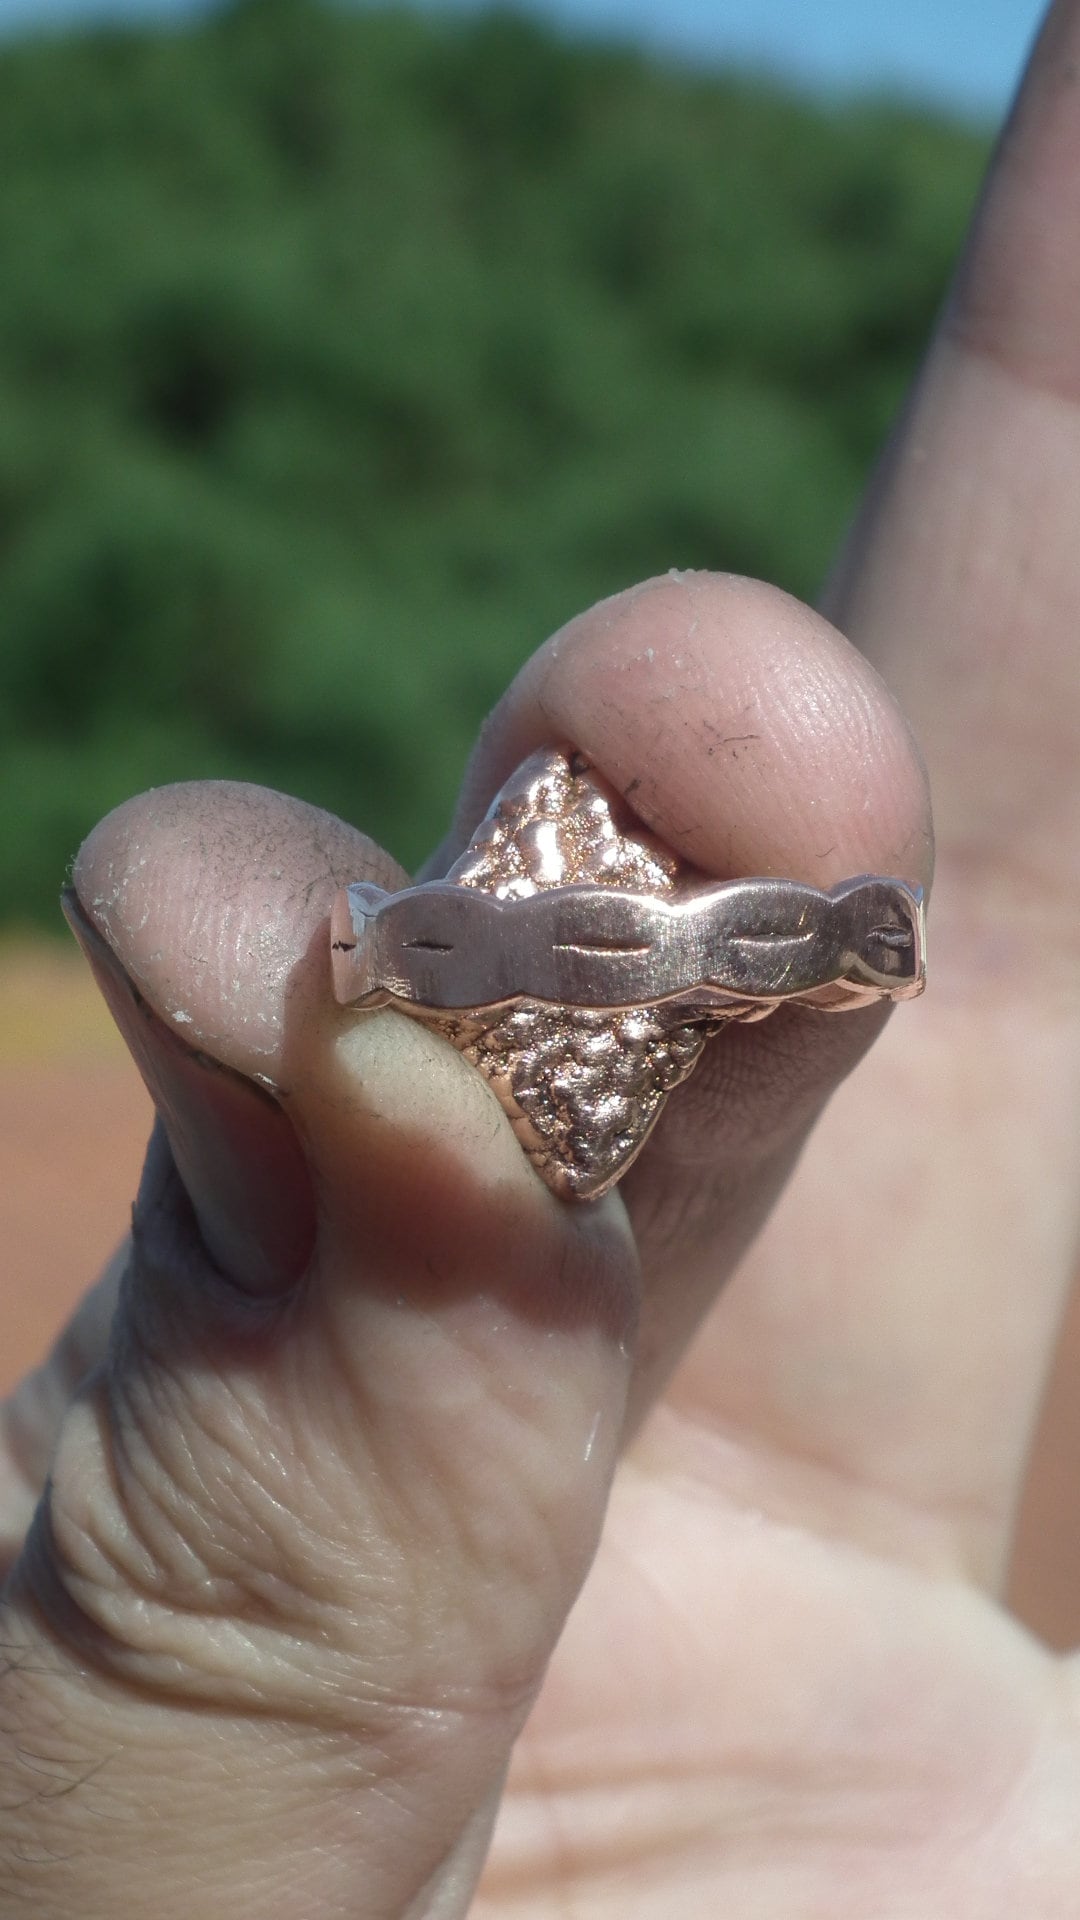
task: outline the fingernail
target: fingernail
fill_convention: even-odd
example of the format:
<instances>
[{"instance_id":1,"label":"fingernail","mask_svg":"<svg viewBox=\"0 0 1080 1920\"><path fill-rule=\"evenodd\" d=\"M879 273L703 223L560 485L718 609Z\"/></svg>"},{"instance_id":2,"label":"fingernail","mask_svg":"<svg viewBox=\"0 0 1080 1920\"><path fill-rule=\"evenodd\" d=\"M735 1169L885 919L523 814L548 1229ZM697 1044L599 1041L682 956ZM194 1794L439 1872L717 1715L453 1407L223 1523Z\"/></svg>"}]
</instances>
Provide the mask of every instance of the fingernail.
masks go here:
<instances>
[{"instance_id":1,"label":"fingernail","mask_svg":"<svg viewBox=\"0 0 1080 1920\"><path fill-rule=\"evenodd\" d=\"M314 1239L314 1205L307 1167L289 1119L274 1098L231 1069L197 1052L173 1034L140 994L106 942L90 922L72 891L62 899L65 915L161 1118L181 1181L191 1202L205 1247L217 1267L246 1291L271 1295L289 1288L306 1268Z\"/></svg>"}]
</instances>

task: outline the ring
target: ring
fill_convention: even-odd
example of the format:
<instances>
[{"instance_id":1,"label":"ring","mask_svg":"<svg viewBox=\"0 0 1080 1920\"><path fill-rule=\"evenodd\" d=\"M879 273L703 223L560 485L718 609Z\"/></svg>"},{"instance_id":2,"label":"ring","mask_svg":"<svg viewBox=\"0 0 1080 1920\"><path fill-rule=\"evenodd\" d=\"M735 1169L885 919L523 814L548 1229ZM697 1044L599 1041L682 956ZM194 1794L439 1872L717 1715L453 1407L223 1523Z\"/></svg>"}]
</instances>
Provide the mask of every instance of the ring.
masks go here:
<instances>
[{"instance_id":1,"label":"ring","mask_svg":"<svg viewBox=\"0 0 1080 1920\"><path fill-rule=\"evenodd\" d=\"M731 1021L757 1021L789 1002L832 1012L918 995L926 983L923 891L899 879L860 875L826 891L792 880L764 878L711 882L682 863L639 823L582 754L567 748L537 752L510 777L447 878L391 893L361 882L339 892L331 916L332 968L336 1000L361 1011L390 1006L437 1028L486 1076L541 1178L562 1198L595 1198L616 1183L641 1150L671 1091L693 1071L709 1036Z\"/></svg>"}]
</instances>

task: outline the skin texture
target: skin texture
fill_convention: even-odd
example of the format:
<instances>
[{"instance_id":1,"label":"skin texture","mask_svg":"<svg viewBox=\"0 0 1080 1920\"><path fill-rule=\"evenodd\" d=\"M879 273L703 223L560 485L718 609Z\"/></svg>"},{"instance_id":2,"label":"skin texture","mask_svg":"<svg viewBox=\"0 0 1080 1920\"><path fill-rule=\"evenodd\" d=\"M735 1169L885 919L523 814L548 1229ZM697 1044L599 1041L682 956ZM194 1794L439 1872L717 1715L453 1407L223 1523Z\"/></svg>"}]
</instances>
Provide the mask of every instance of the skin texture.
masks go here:
<instances>
[{"instance_id":1,"label":"skin texture","mask_svg":"<svg viewBox=\"0 0 1080 1920\"><path fill-rule=\"evenodd\" d=\"M863 869L931 880L927 760L938 822L929 994L895 1015L783 1013L716 1042L615 1197L575 1210L552 1199L532 1175L487 1087L449 1047L407 1019L338 1010L328 989L325 919L337 883L402 878L357 831L281 796L223 784L163 789L129 803L95 829L75 864L72 922L159 1106L132 1242L44 1370L11 1402L0 1725L0 1904L5 1915L440 1920L700 1920L912 1920L1069 1920L1080 1902L1080 1737L1075 1660L1051 1658L998 1604L1027 1447L1074 1269L1080 1109L1080 709L1076 665L1080 370L1072 243L1080 197L1080 4L1055 6L997 160L942 328L828 591L829 622L760 584L692 573L651 581L582 615L532 660L485 727L437 873L455 856L502 778L535 746L573 738L677 852L719 879L756 870L827 885ZM48 1471L51 1480L20 1552L25 1517Z\"/></svg>"}]
</instances>

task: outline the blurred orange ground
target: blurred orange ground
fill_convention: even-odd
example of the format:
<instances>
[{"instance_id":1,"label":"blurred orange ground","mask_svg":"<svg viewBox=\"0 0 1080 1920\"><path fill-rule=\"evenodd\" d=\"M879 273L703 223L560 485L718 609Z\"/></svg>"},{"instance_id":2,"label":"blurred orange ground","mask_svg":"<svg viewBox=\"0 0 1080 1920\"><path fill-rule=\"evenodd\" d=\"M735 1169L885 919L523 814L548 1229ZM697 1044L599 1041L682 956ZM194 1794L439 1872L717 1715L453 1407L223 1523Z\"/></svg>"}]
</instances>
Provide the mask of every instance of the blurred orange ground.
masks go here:
<instances>
[{"instance_id":1,"label":"blurred orange ground","mask_svg":"<svg viewBox=\"0 0 1080 1920\"><path fill-rule=\"evenodd\" d=\"M151 1105L84 964L75 951L43 944L0 947L0 1392L45 1353L52 1336L125 1231L150 1125Z\"/></svg>"},{"instance_id":2,"label":"blurred orange ground","mask_svg":"<svg viewBox=\"0 0 1080 1920\"><path fill-rule=\"evenodd\" d=\"M151 1104L79 956L57 945L8 944L0 952L0 1393L45 1354L53 1335L125 1231L151 1121ZM1056 1376L1049 1390L1023 1510L1012 1587L1013 1604L1030 1625L1055 1645L1080 1645L1080 1531L1075 1522L1075 1494L1080 1485L1080 1288L1065 1328Z\"/></svg>"}]
</instances>

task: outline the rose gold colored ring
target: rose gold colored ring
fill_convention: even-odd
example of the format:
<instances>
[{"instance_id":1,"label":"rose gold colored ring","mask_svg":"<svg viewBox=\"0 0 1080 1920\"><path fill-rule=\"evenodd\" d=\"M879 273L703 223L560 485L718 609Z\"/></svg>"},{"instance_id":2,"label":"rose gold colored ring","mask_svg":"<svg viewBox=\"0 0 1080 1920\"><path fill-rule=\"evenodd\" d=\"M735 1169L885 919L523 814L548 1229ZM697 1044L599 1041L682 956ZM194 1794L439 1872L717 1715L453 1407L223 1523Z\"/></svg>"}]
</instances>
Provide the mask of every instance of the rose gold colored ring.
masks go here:
<instances>
[{"instance_id":1,"label":"rose gold colored ring","mask_svg":"<svg viewBox=\"0 0 1080 1920\"><path fill-rule=\"evenodd\" d=\"M335 997L359 1010L390 1006L437 1027L486 1075L541 1177L563 1198L594 1198L616 1182L640 1150L672 1089L692 1071L709 1036L731 1020L758 1020L788 1002L832 1012L920 994L926 981L923 891L897 879L861 875L826 891L791 880L750 878L714 884L682 864L638 823L581 754L565 748L536 753L504 785L468 848L444 879L391 894L363 883L344 889L333 904L331 936Z\"/></svg>"}]
</instances>

